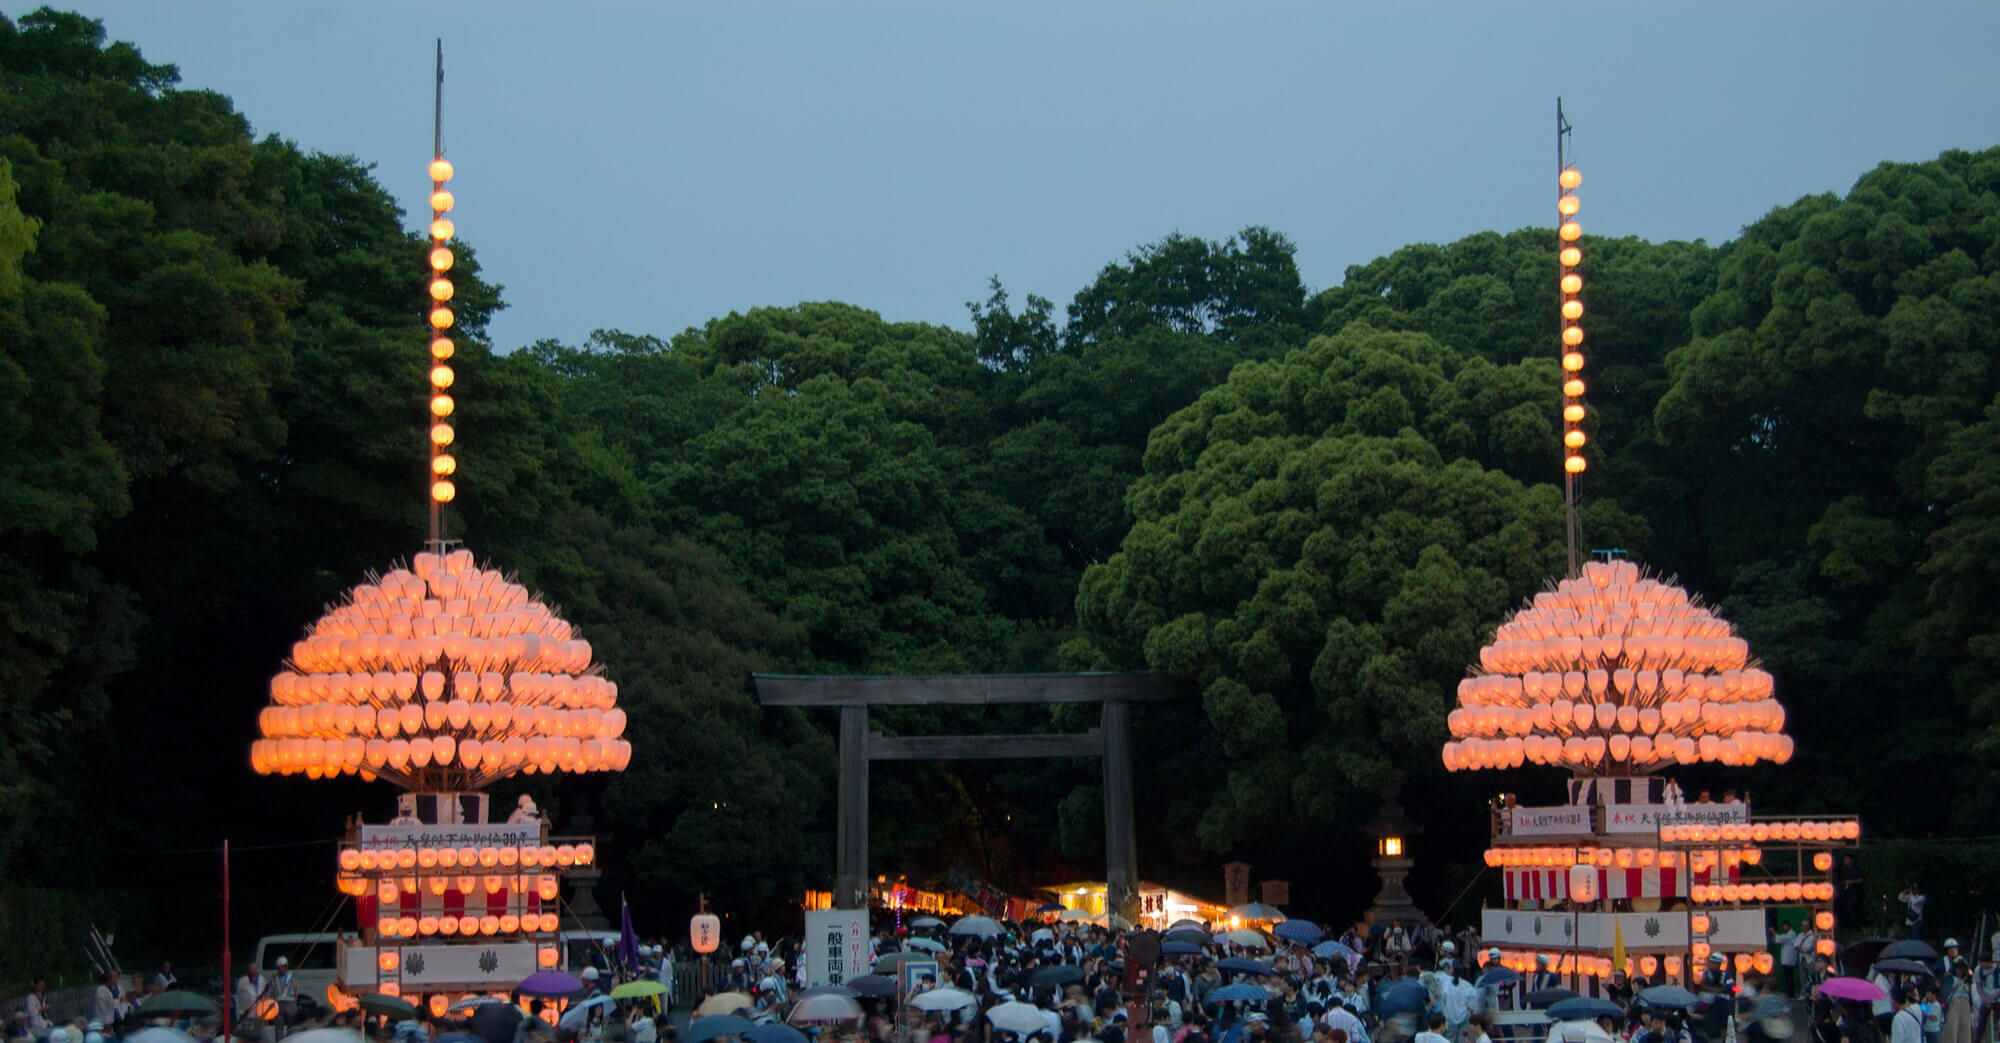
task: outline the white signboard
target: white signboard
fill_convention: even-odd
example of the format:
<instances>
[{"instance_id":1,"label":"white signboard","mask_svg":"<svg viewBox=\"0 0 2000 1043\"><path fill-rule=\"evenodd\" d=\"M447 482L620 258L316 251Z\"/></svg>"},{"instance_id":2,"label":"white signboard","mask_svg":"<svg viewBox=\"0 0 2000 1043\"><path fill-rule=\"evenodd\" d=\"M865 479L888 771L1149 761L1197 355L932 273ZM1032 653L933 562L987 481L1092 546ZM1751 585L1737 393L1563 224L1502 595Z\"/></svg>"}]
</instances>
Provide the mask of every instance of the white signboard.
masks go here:
<instances>
[{"instance_id":1,"label":"white signboard","mask_svg":"<svg viewBox=\"0 0 2000 1043\"><path fill-rule=\"evenodd\" d=\"M1656 832L1659 827L1667 825L1741 823L1749 819L1747 804L1739 801L1726 803L1662 804L1606 804L1606 832L1622 834Z\"/></svg>"},{"instance_id":2,"label":"white signboard","mask_svg":"<svg viewBox=\"0 0 2000 1043\"><path fill-rule=\"evenodd\" d=\"M447 986L483 989L515 983L536 972L536 942L505 942L496 940L480 942L448 942L414 943L403 946L341 946L339 967L342 982L352 991L374 991L377 981L397 981L405 993L414 994ZM389 950L400 954L396 969L385 973L378 970L378 953Z\"/></svg>"},{"instance_id":3,"label":"white signboard","mask_svg":"<svg viewBox=\"0 0 2000 1043\"><path fill-rule=\"evenodd\" d=\"M455 824L445 825L417 824L410 825L364 824L359 829L359 845L365 848L518 846L541 843L541 824L536 822L520 823Z\"/></svg>"},{"instance_id":4,"label":"white signboard","mask_svg":"<svg viewBox=\"0 0 2000 1043\"><path fill-rule=\"evenodd\" d=\"M1684 950L1690 945L1689 915L1686 911L1649 913L1539 912L1489 908L1482 913L1481 943L1549 950L1581 949L1610 951L1619 933L1628 951ZM1712 929L1706 940L1719 949L1762 949L1766 944L1764 909L1727 909L1711 911Z\"/></svg>"},{"instance_id":5,"label":"white signboard","mask_svg":"<svg viewBox=\"0 0 2000 1043\"><path fill-rule=\"evenodd\" d=\"M869 973L867 911L834 909L806 911L803 956L808 986L842 985L852 979Z\"/></svg>"},{"instance_id":6,"label":"white signboard","mask_svg":"<svg viewBox=\"0 0 2000 1043\"><path fill-rule=\"evenodd\" d=\"M1591 808L1587 805L1566 805L1556 807L1534 808L1517 807L1511 810L1511 834L1517 836L1567 835L1591 833Z\"/></svg>"}]
</instances>

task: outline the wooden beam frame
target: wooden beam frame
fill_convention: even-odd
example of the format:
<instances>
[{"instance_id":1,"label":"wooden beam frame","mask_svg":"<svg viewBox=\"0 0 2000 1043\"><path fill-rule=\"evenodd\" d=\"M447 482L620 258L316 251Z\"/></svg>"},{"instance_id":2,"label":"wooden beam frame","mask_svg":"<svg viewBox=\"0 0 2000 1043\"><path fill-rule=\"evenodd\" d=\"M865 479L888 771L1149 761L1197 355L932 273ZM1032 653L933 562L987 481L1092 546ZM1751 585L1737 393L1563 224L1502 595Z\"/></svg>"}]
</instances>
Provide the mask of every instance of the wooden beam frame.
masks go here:
<instances>
[{"instance_id":1,"label":"wooden beam frame","mask_svg":"<svg viewBox=\"0 0 2000 1043\"><path fill-rule=\"evenodd\" d=\"M753 675L760 704L767 706L838 706L871 705L922 706L949 705L1000 705L1119 701L1154 701L1176 697L1159 675L1147 673L1086 673L1068 674L933 675L867 676Z\"/></svg>"},{"instance_id":2,"label":"wooden beam frame","mask_svg":"<svg viewBox=\"0 0 2000 1043\"><path fill-rule=\"evenodd\" d=\"M869 734L867 757L871 760L938 760L1093 757L1102 755L1104 744L1101 729L1094 728L1083 734L1048 734L961 736L886 736L878 732Z\"/></svg>"}]
</instances>

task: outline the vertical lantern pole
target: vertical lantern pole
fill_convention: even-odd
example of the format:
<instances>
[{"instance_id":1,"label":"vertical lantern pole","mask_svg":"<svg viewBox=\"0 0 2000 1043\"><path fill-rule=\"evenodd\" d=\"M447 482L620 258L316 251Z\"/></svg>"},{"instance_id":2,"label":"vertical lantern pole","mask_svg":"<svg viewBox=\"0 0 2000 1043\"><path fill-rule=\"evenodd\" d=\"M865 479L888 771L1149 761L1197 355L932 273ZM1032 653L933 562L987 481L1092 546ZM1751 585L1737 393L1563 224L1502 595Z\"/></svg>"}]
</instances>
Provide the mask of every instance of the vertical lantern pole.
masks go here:
<instances>
[{"instance_id":1,"label":"vertical lantern pole","mask_svg":"<svg viewBox=\"0 0 2000 1043\"><path fill-rule=\"evenodd\" d=\"M443 74L441 39L437 46L434 104L434 156L428 167L433 186L430 201L433 217L429 230L432 242L429 258L431 276L428 287L431 367L429 371L430 457L429 540L433 552L443 552L442 506L455 498L455 457L449 452L456 435L451 419L456 404L449 392L456 376L449 362L456 350L450 331L456 319L449 305L456 289L447 275L455 259L449 244L456 230L447 215L456 200L446 187L453 174L453 166L444 156L441 114Z\"/></svg>"},{"instance_id":2,"label":"vertical lantern pole","mask_svg":"<svg viewBox=\"0 0 2000 1043\"><path fill-rule=\"evenodd\" d=\"M1563 374L1563 404L1562 408L1565 480L1565 518L1568 576L1579 575L1576 482L1586 465L1580 451L1586 437L1580 425L1585 414L1581 399L1584 388L1580 374L1584 361L1582 350L1584 336L1580 321L1584 308L1579 296L1582 287L1580 242L1581 228L1574 216L1580 205L1574 191L1582 182L1571 156L1571 128L1558 97L1557 116L1559 295L1560 329L1559 357Z\"/></svg>"}]
</instances>

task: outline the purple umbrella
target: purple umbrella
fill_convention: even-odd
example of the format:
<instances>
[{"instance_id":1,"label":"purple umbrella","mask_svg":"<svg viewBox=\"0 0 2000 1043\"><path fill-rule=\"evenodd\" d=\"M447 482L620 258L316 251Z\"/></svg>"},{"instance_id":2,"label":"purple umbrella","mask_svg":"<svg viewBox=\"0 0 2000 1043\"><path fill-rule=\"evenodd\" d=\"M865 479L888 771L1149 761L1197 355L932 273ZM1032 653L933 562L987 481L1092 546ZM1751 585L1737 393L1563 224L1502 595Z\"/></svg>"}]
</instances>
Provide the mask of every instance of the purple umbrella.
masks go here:
<instances>
[{"instance_id":1,"label":"purple umbrella","mask_svg":"<svg viewBox=\"0 0 2000 1043\"><path fill-rule=\"evenodd\" d=\"M1839 999L1871 1002L1885 997L1883 990L1872 982L1863 979L1850 977L1833 977L1827 979L1816 988L1819 993Z\"/></svg>"},{"instance_id":2,"label":"purple umbrella","mask_svg":"<svg viewBox=\"0 0 2000 1043\"><path fill-rule=\"evenodd\" d=\"M519 985L519 991L524 995L536 997L561 997L568 996L582 989L583 985L581 980L565 972L549 970L535 973L522 980Z\"/></svg>"}]
</instances>

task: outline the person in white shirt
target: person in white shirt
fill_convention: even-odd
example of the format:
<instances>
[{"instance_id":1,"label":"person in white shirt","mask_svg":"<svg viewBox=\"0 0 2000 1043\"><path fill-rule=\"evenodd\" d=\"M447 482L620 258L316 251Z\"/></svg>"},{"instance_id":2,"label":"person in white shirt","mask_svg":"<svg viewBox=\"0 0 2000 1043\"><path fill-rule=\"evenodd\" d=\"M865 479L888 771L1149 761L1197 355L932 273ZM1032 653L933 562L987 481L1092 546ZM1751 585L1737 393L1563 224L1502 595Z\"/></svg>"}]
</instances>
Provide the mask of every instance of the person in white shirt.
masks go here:
<instances>
[{"instance_id":1,"label":"person in white shirt","mask_svg":"<svg viewBox=\"0 0 2000 1043\"><path fill-rule=\"evenodd\" d=\"M257 1010L259 1002L269 997L272 980L262 975L260 969L254 962L246 965L245 974L237 979L234 991L234 1009L232 1013L239 1023L246 1022L262 1026L257 1037L265 1043L275 1043L275 1034L269 1024L262 1019Z\"/></svg>"},{"instance_id":2,"label":"person in white shirt","mask_svg":"<svg viewBox=\"0 0 2000 1043\"><path fill-rule=\"evenodd\" d=\"M1923 1015L1916 989L1900 990L1901 1007L1892 1017L1889 1043L1923 1043Z\"/></svg>"},{"instance_id":3,"label":"person in white shirt","mask_svg":"<svg viewBox=\"0 0 2000 1043\"><path fill-rule=\"evenodd\" d=\"M1446 982L1440 996L1440 1011L1444 1014L1447 1024L1446 1037L1455 1043L1463 1039L1463 1032L1471 1017L1480 1011L1483 997L1480 989L1464 979L1453 974Z\"/></svg>"},{"instance_id":4,"label":"person in white shirt","mask_svg":"<svg viewBox=\"0 0 2000 1043\"><path fill-rule=\"evenodd\" d=\"M1426 1030L1418 1033L1415 1038L1415 1043L1450 1043L1442 1032L1446 1024L1446 1016L1440 1012L1433 1012L1428 1015L1426 1022Z\"/></svg>"},{"instance_id":5,"label":"person in white shirt","mask_svg":"<svg viewBox=\"0 0 2000 1043\"><path fill-rule=\"evenodd\" d=\"M1350 1043L1370 1043L1369 1037L1365 1023L1352 1011L1346 1007L1335 1004L1327 1010L1322 1020L1330 1028L1344 1031Z\"/></svg>"},{"instance_id":6,"label":"person in white shirt","mask_svg":"<svg viewBox=\"0 0 2000 1043\"><path fill-rule=\"evenodd\" d=\"M103 974L93 992L90 1020L102 1024L112 1024L117 1020L118 1008L118 972L108 971Z\"/></svg>"},{"instance_id":7,"label":"person in white shirt","mask_svg":"<svg viewBox=\"0 0 2000 1043\"><path fill-rule=\"evenodd\" d=\"M1773 936L1773 941L1779 948L1780 988L1785 996L1797 995L1800 931L1789 923L1785 923Z\"/></svg>"}]
</instances>

